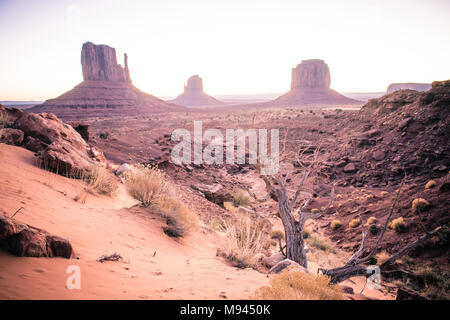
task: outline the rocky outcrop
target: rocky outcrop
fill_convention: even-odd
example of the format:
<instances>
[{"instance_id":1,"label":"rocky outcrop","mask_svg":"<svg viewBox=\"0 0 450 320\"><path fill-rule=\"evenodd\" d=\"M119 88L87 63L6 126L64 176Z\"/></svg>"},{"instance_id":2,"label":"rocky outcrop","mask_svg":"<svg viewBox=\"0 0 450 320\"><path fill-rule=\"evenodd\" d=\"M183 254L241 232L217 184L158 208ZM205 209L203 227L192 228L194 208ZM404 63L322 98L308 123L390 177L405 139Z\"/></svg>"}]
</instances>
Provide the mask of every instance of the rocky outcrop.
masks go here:
<instances>
[{"instance_id":1,"label":"rocky outcrop","mask_svg":"<svg viewBox=\"0 0 450 320\"><path fill-rule=\"evenodd\" d=\"M70 242L66 239L56 236L50 234L44 230L36 228L26 224L20 224L12 218L2 215L0 217L0 244L4 245L10 253L22 257L56 257L71 258L73 250Z\"/></svg>"},{"instance_id":2,"label":"rocky outcrop","mask_svg":"<svg viewBox=\"0 0 450 320\"><path fill-rule=\"evenodd\" d=\"M84 80L105 81L109 81L126 82L131 83L131 79L129 75L127 54L124 57L124 61L125 69L117 63L116 53L115 49L106 45L96 45L91 42L87 42L82 45L81 57L82 71Z\"/></svg>"},{"instance_id":3,"label":"rocky outcrop","mask_svg":"<svg viewBox=\"0 0 450 320\"><path fill-rule=\"evenodd\" d=\"M287 93L274 100L271 104L282 106L296 106L319 105L332 105L341 104L345 105L358 104L362 102L345 97L332 89L330 89L330 71L328 66L323 60L315 59L302 61L297 67L292 69L291 90Z\"/></svg>"},{"instance_id":4,"label":"rocky outcrop","mask_svg":"<svg viewBox=\"0 0 450 320\"><path fill-rule=\"evenodd\" d=\"M307 269L306 269L298 264L298 263L293 261L289 259L284 259L276 264L269 270L269 274L278 274L287 269L287 270L292 271L298 271L306 273L308 273Z\"/></svg>"},{"instance_id":5,"label":"rocky outcrop","mask_svg":"<svg viewBox=\"0 0 450 320\"><path fill-rule=\"evenodd\" d=\"M198 106L207 106L220 105L224 103L204 93L203 88L203 83L202 79L197 75L195 75L190 77L184 87L184 92L175 99L170 102L183 106L191 106L189 107Z\"/></svg>"},{"instance_id":6,"label":"rocky outcrop","mask_svg":"<svg viewBox=\"0 0 450 320\"><path fill-rule=\"evenodd\" d=\"M12 109L4 108L4 112L9 115L12 114L10 118L15 120L12 124L16 129L2 129L1 137L6 136L2 140L6 139L11 144L19 145L24 141L23 146L32 151L38 153L41 167L68 176L78 176L87 172L94 166L99 164L103 166L106 162L104 155L86 142L78 132L70 125L63 122L51 113L44 113L38 114L21 112L19 113ZM82 127L87 130L85 126L78 124L77 128ZM2 133L6 130L8 135Z\"/></svg>"},{"instance_id":7,"label":"rocky outcrop","mask_svg":"<svg viewBox=\"0 0 450 320\"><path fill-rule=\"evenodd\" d=\"M3 143L11 145L21 145L24 139L24 135L23 131L17 129L7 128L3 128L5 129L0 129L0 143Z\"/></svg>"},{"instance_id":8,"label":"rocky outcrop","mask_svg":"<svg viewBox=\"0 0 450 320\"><path fill-rule=\"evenodd\" d=\"M232 201L233 197L232 195L219 184L213 184L209 185L203 184L195 184L197 185L192 185L191 188L200 192L204 195L206 199L212 202L221 206L223 206L223 203L228 201Z\"/></svg>"},{"instance_id":9,"label":"rocky outcrop","mask_svg":"<svg viewBox=\"0 0 450 320\"><path fill-rule=\"evenodd\" d=\"M42 104L26 110L33 113L48 112L56 114L60 119L72 121L81 117L98 116L98 113L112 115L132 115L176 111L184 111L182 107L168 103L142 91L133 86L130 76L130 71L128 67L128 56L125 54L123 67L117 63L116 50L106 45L98 45L88 42L83 45L81 53L81 62L84 81L79 84L69 91L56 98L47 100Z\"/></svg>"},{"instance_id":10,"label":"rocky outcrop","mask_svg":"<svg viewBox=\"0 0 450 320\"><path fill-rule=\"evenodd\" d=\"M412 90L422 92L431 89L431 84L427 83L393 83L388 86L387 90L387 94L389 94L399 90L403 90L407 89L408 90Z\"/></svg>"}]
</instances>

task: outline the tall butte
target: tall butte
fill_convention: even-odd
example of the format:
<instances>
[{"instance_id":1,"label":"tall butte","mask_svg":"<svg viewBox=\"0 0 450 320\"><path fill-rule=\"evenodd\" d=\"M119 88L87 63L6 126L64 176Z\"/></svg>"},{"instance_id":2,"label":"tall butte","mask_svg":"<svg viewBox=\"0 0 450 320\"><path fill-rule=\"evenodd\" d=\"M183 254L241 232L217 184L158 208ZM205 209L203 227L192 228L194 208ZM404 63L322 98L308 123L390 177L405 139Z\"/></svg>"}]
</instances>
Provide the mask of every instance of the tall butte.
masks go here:
<instances>
[{"instance_id":1,"label":"tall butte","mask_svg":"<svg viewBox=\"0 0 450 320\"><path fill-rule=\"evenodd\" d=\"M87 42L82 45L81 58L83 81L72 89L56 98L47 100L42 104L30 109L29 112L53 112L59 117L66 120L72 120L89 116L98 116L98 114L119 115L126 115L165 112L185 110L183 107L168 103L142 91L133 86L128 65L128 55L124 54L124 67L117 63L116 50L106 45L97 45Z\"/></svg>"},{"instance_id":2,"label":"tall butte","mask_svg":"<svg viewBox=\"0 0 450 320\"><path fill-rule=\"evenodd\" d=\"M348 98L331 89L330 88L331 81L330 78L330 71L328 66L323 60L317 59L312 59L310 60L304 60L294 68L292 70L291 87L290 91L274 100L272 104L287 106L327 105L335 105L339 104L343 105L354 104L362 104L362 102Z\"/></svg>"},{"instance_id":3,"label":"tall butte","mask_svg":"<svg viewBox=\"0 0 450 320\"><path fill-rule=\"evenodd\" d=\"M207 106L220 105L224 103L218 100L213 97L206 94L203 89L203 80L199 75L195 75L190 77L184 87L184 92L175 99L170 101L178 105L185 106L193 107L198 106Z\"/></svg>"}]
</instances>

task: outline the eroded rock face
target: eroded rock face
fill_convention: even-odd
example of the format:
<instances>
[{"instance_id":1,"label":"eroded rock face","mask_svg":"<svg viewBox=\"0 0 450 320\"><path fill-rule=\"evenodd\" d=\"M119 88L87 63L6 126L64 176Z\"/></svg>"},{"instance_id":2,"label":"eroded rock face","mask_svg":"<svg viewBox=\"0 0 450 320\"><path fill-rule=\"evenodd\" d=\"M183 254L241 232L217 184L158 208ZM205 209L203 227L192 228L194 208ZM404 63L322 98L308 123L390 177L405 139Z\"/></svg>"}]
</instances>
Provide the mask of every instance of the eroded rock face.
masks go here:
<instances>
[{"instance_id":1,"label":"eroded rock face","mask_svg":"<svg viewBox=\"0 0 450 320\"><path fill-rule=\"evenodd\" d=\"M131 83L128 67L128 59L125 53L124 61L125 69L117 63L116 53L115 49L106 45L96 45L90 42L83 43L81 54L81 60L83 76L83 80L108 81L127 82Z\"/></svg>"},{"instance_id":2,"label":"eroded rock face","mask_svg":"<svg viewBox=\"0 0 450 320\"><path fill-rule=\"evenodd\" d=\"M303 60L297 67L292 69L291 91L292 90L310 88L319 88L326 89L330 88L330 71L328 66L323 60L317 59Z\"/></svg>"}]
</instances>

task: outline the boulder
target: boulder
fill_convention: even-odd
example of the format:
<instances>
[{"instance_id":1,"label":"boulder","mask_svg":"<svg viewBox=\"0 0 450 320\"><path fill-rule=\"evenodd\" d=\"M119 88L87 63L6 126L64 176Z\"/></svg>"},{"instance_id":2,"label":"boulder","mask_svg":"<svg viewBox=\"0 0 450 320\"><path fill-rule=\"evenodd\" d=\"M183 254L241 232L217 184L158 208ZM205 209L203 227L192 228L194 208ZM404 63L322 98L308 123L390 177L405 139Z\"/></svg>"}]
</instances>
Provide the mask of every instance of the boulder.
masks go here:
<instances>
[{"instance_id":1,"label":"boulder","mask_svg":"<svg viewBox=\"0 0 450 320\"><path fill-rule=\"evenodd\" d=\"M412 120L412 118L408 117L402 120L398 123L398 129L401 130L405 129L409 124Z\"/></svg>"},{"instance_id":2,"label":"boulder","mask_svg":"<svg viewBox=\"0 0 450 320\"><path fill-rule=\"evenodd\" d=\"M62 175L79 177L84 172L88 172L95 163L87 154L86 150L76 148L71 144L65 141L57 141L50 144L40 155L41 165L44 169L48 169Z\"/></svg>"},{"instance_id":3,"label":"boulder","mask_svg":"<svg viewBox=\"0 0 450 320\"><path fill-rule=\"evenodd\" d=\"M353 163L349 163L344 167L343 171L346 173L353 173L357 171L356 167Z\"/></svg>"},{"instance_id":4,"label":"boulder","mask_svg":"<svg viewBox=\"0 0 450 320\"><path fill-rule=\"evenodd\" d=\"M300 271L306 273L308 273L308 271L297 263L289 259L285 259L281 261L280 261L269 270L269 274L275 273L276 274L280 273L284 270L287 269L290 271Z\"/></svg>"},{"instance_id":5,"label":"boulder","mask_svg":"<svg viewBox=\"0 0 450 320\"><path fill-rule=\"evenodd\" d=\"M203 184L198 184L190 186L195 190L200 191L204 195L206 199L212 202L222 206L224 202L228 201L232 201L233 197L232 195L225 190L224 189L221 184L213 184L209 185Z\"/></svg>"},{"instance_id":6,"label":"boulder","mask_svg":"<svg viewBox=\"0 0 450 320\"><path fill-rule=\"evenodd\" d=\"M278 252L273 254L269 257L265 257L263 260L263 264L269 268L271 268L281 261L285 259L285 256L280 252Z\"/></svg>"},{"instance_id":7,"label":"boulder","mask_svg":"<svg viewBox=\"0 0 450 320\"><path fill-rule=\"evenodd\" d=\"M385 153L381 151L378 150L372 153L372 155L373 159L377 161L380 161L384 159L385 157Z\"/></svg>"},{"instance_id":8,"label":"boulder","mask_svg":"<svg viewBox=\"0 0 450 320\"><path fill-rule=\"evenodd\" d=\"M24 256L31 257L49 257L53 256L52 253L51 248L48 247L45 234L37 230L26 228L19 232L15 234L8 239L8 251L15 255L22 257Z\"/></svg>"},{"instance_id":9,"label":"boulder","mask_svg":"<svg viewBox=\"0 0 450 320\"><path fill-rule=\"evenodd\" d=\"M18 129L6 128L2 129L0 129L0 143L3 143L11 145L21 145L24 139L24 132Z\"/></svg>"},{"instance_id":10,"label":"boulder","mask_svg":"<svg viewBox=\"0 0 450 320\"><path fill-rule=\"evenodd\" d=\"M5 245L9 252L20 257L24 256L29 257L58 257L71 258L73 250L70 242L66 239L52 235L45 231L25 224L20 224L13 219L4 215L0 215L0 245Z\"/></svg>"},{"instance_id":11,"label":"boulder","mask_svg":"<svg viewBox=\"0 0 450 320\"><path fill-rule=\"evenodd\" d=\"M23 146L27 149L34 152L39 152L47 148L48 146L49 145L43 142L39 139L35 138L31 136L27 136L24 141Z\"/></svg>"},{"instance_id":12,"label":"boulder","mask_svg":"<svg viewBox=\"0 0 450 320\"><path fill-rule=\"evenodd\" d=\"M132 166L126 163L124 163L118 167L115 172L118 176L126 173L131 171L132 170Z\"/></svg>"}]
</instances>

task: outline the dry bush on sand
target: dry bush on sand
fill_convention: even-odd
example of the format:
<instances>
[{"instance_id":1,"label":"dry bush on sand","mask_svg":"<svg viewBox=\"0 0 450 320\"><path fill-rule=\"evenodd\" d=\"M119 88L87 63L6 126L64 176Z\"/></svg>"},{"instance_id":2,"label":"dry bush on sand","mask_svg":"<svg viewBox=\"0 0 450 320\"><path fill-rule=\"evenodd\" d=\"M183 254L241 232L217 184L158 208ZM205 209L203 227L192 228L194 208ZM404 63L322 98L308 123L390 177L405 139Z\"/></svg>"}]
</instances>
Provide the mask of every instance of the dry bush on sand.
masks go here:
<instances>
[{"instance_id":1,"label":"dry bush on sand","mask_svg":"<svg viewBox=\"0 0 450 320\"><path fill-rule=\"evenodd\" d=\"M0 129L6 128L10 126L10 122L7 116L4 112L0 111Z\"/></svg>"},{"instance_id":2,"label":"dry bush on sand","mask_svg":"<svg viewBox=\"0 0 450 320\"><path fill-rule=\"evenodd\" d=\"M117 193L118 187L118 181L117 177L106 168L102 166L94 166L90 171L83 179L88 183L87 191L91 193L96 193L104 195L113 196Z\"/></svg>"},{"instance_id":3,"label":"dry bush on sand","mask_svg":"<svg viewBox=\"0 0 450 320\"><path fill-rule=\"evenodd\" d=\"M158 212L162 217L166 219L167 227L164 228L165 233L170 236L175 237L182 237L186 235L196 227L198 223L198 219L196 215L191 211L183 204L176 199L165 195L161 195L157 200L153 202L151 208Z\"/></svg>"},{"instance_id":4,"label":"dry bush on sand","mask_svg":"<svg viewBox=\"0 0 450 320\"><path fill-rule=\"evenodd\" d=\"M257 264L257 260L256 255L262 252L265 240L266 240L265 223L260 220L254 219L248 215L240 215L235 219L231 219L228 221L224 221L223 227L223 231L227 237L226 247L221 252L223 257L233 262L236 266L241 268L250 267L255 267Z\"/></svg>"},{"instance_id":5,"label":"dry bush on sand","mask_svg":"<svg viewBox=\"0 0 450 320\"><path fill-rule=\"evenodd\" d=\"M270 285L258 289L255 293L252 298L262 300L341 300L344 298L340 287L331 285L329 283L329 278L323 275L307 274L301 271L285 271L271 279Z\"/></svg>"},{"instance_id":6,"label":"dry bush on sand","mask_svg":"<svg viewBox=\"0 0 450 320\"><path fill-rule=\"evenodd\" d=\"M248 193L242 190L240 190L234 194L233 197L233 204L235 207L239 207L241 206L245 207L249 205L250 201L250 197L249 197Z\"/></svg>"},{"instance_id":7,"label":"dry bush on sand","mask_svg":"<svg viewBox=\"0 0 450 320\"><path fill-rule=\"evenodd\" d=\"M403 217L398 217L400 218L395 219L390 222L388 226L392 229L399 233L405 231L407 228L407 224L404 220Z\"/></svg>"},{"instance_id":8,"label":"dry bush on sand","mask_svg":"<svg viewBox=\"0 0 450 320\"><path fill-rule=\"evenodd\" d=\"M165 180L164 173L157 168L143 165L137 165L134 170L130 170L125 176L125 184L130 195L141 202L143 206L148 207L152 205L162 194L168 193L168 189L169 187Z\"/></svg>"}]
</instances>

